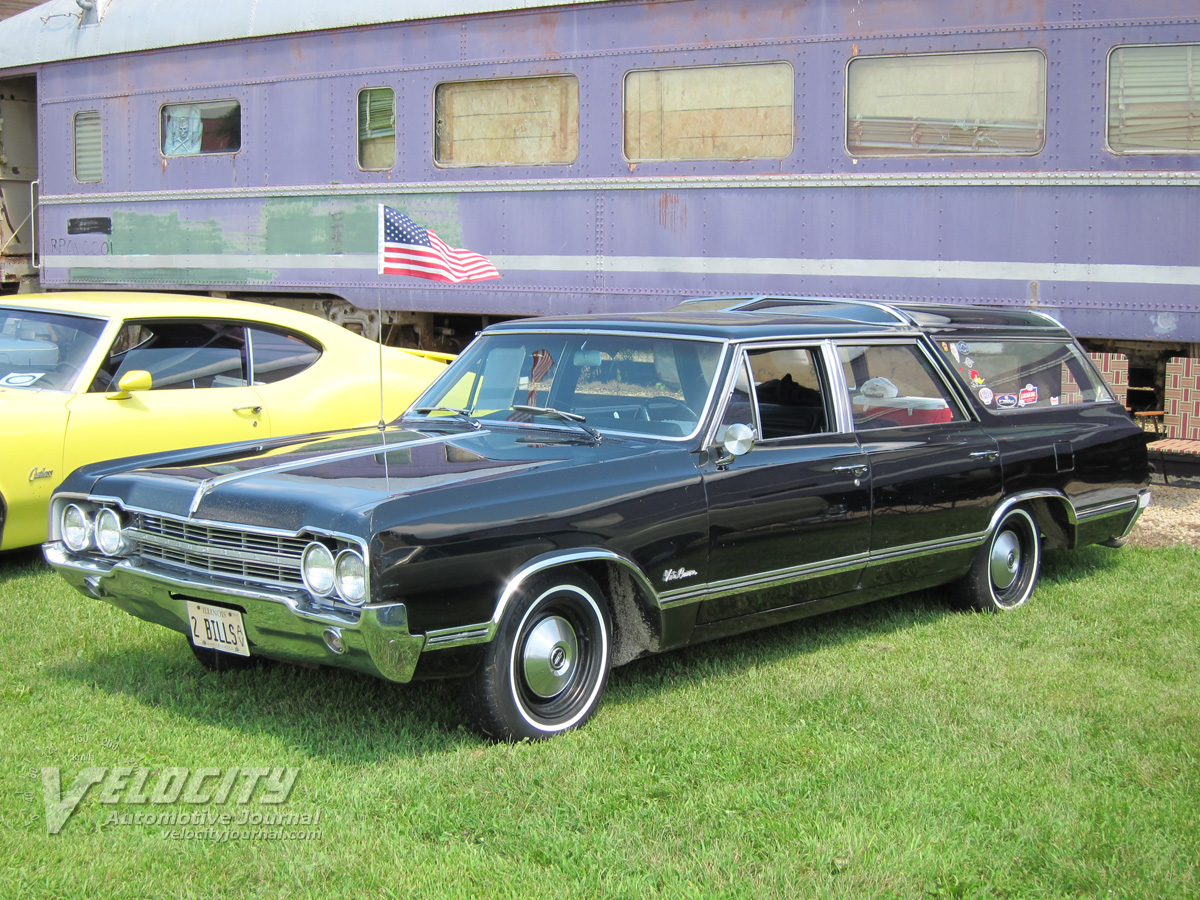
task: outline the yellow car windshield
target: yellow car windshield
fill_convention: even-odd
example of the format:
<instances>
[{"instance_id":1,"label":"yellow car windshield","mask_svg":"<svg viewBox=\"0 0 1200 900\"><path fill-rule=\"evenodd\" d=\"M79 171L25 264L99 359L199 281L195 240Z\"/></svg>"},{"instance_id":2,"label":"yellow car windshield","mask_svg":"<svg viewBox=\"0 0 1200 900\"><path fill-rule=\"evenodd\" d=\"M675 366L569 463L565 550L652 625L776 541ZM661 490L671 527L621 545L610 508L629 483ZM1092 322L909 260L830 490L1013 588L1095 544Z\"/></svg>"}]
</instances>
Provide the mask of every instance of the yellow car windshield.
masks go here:
<instances>
[{"instance_id":1,"label":"yellow car windshield","mask_svg":"<svg viewBox=\"0 0 1200 900\"><path fill-rule=\"evenodd\" d=\"M105 325L104 320L14 307L0 307L0 388L65 390L70 388L95 345Z\"/></svg>"}]
</instances>

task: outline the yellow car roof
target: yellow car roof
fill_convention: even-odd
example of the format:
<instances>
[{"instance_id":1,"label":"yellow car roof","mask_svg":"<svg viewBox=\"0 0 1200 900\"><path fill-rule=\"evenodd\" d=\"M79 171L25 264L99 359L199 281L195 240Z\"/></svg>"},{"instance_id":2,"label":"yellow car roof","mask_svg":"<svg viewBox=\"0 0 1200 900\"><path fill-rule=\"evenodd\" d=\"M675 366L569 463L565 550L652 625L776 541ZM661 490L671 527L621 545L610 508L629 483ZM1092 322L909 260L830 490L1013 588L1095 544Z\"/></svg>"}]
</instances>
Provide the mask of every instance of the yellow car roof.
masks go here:
<instances>
[{"instance_id":1,"label":"yellow car roof","mask_svg":"<svg viewBox=\"0 0 1200 900\"><path fill-rule=\"evenodd\" d=\"M258 321L292 327L309 332L319 331L322 337L344 331L341 327L317 315L252 301L177 294L112 291L73 291L35 294L19 294L0 297L0 306L32 309L105 318L138 318L148 316L204 316Z\"/></svg>"}]
</instances>

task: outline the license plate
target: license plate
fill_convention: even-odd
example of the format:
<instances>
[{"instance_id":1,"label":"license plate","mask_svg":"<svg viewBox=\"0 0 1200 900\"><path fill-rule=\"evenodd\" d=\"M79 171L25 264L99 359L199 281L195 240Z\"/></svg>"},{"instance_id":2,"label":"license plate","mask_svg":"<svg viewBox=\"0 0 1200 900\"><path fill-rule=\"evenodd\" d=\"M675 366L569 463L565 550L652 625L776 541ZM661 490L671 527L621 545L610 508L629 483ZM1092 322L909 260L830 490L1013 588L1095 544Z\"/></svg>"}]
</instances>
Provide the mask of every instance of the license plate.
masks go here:
<instances>
[{"instance_id":1,"label":"license plate","mask_svg":"<svg viewBox=\"0 0 1200 900\"><path fill-rule=\"evenodd\" d=\"M195 645L242 656L250 656L243 624L242 615L239 611L186 601L187 611L192 640Z\"/></svg>"}]
</instances>

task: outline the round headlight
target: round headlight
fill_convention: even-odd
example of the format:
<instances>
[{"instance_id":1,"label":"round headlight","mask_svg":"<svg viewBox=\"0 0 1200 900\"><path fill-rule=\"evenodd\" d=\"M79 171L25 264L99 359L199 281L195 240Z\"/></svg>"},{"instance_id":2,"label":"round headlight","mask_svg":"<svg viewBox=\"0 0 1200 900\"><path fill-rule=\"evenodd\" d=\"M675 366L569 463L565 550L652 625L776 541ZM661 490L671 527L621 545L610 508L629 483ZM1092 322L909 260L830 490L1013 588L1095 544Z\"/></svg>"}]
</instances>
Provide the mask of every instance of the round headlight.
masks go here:
<instances>
[{"instance_id":1,"label":"round headlight","mask_svg":"<svg viewBox=\"0 0 1200 900\"><path fill-rule=\"evenodd\" d=\"M344 549L336 556L336 585L339 596L345 601L353 605L359 605L364 601L366 593L366 569L364 560L358 552L350 549Z\"/></svg>"},{"instance_id":2,"label":"round headlight","mask_svg":"<svg viewBox=\"0 0 1200 900\"><path fill-rule=\"evenodd\" d=\"M316 596L326 596L333 590L335 582L335 561L332 553L324 544L314 541L305 546L302 556L301 574L306 588Z\"/></svg>"},{"instance_id":3,"label":"round headlight","mask_svg":"<svg viewBox=\"0 0 1200 900\"><path fill-rule=\"evenodd\" d=\"M76 504L69 504L63 511L60 522L62 539L67 548L73 552L82 552L90 548L93 534L93 523L90 513L84 508Z\"/></svg>"},{"instance_id":4,"label":"round headlight","mask_svg":"<svg viewBox=\"0 0 1200 900\"><path fill-rule=\"evenodd\" d=\"M128 546L124 535L120 516L114 509L106 507L98 512L95 519L94 529L96 546L106 556L116 556L125 552Z\"/></svg>"}]
</instances>

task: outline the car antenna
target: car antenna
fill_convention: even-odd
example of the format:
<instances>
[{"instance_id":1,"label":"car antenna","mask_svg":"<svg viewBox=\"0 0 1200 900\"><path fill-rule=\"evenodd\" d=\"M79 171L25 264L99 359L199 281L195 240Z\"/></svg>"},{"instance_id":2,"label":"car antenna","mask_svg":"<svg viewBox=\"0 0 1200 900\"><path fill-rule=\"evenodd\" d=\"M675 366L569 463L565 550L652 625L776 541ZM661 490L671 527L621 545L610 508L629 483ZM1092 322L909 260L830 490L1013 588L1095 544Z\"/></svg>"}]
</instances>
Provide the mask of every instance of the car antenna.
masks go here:
<instances>
[{"instance_id":1,"label":"car antenna","mask_svg":"<svg viewBox=\"0 0 1200 900\"><path fill-rule=\"evenodd\" d=\"M377 334L378 356L379 388L380 416L378 428L382 432L385 428L384 378L383 353L383 344L384 338L382 308L382 294L381 285L377 283Z\"/></svg>"}]
</instances>

